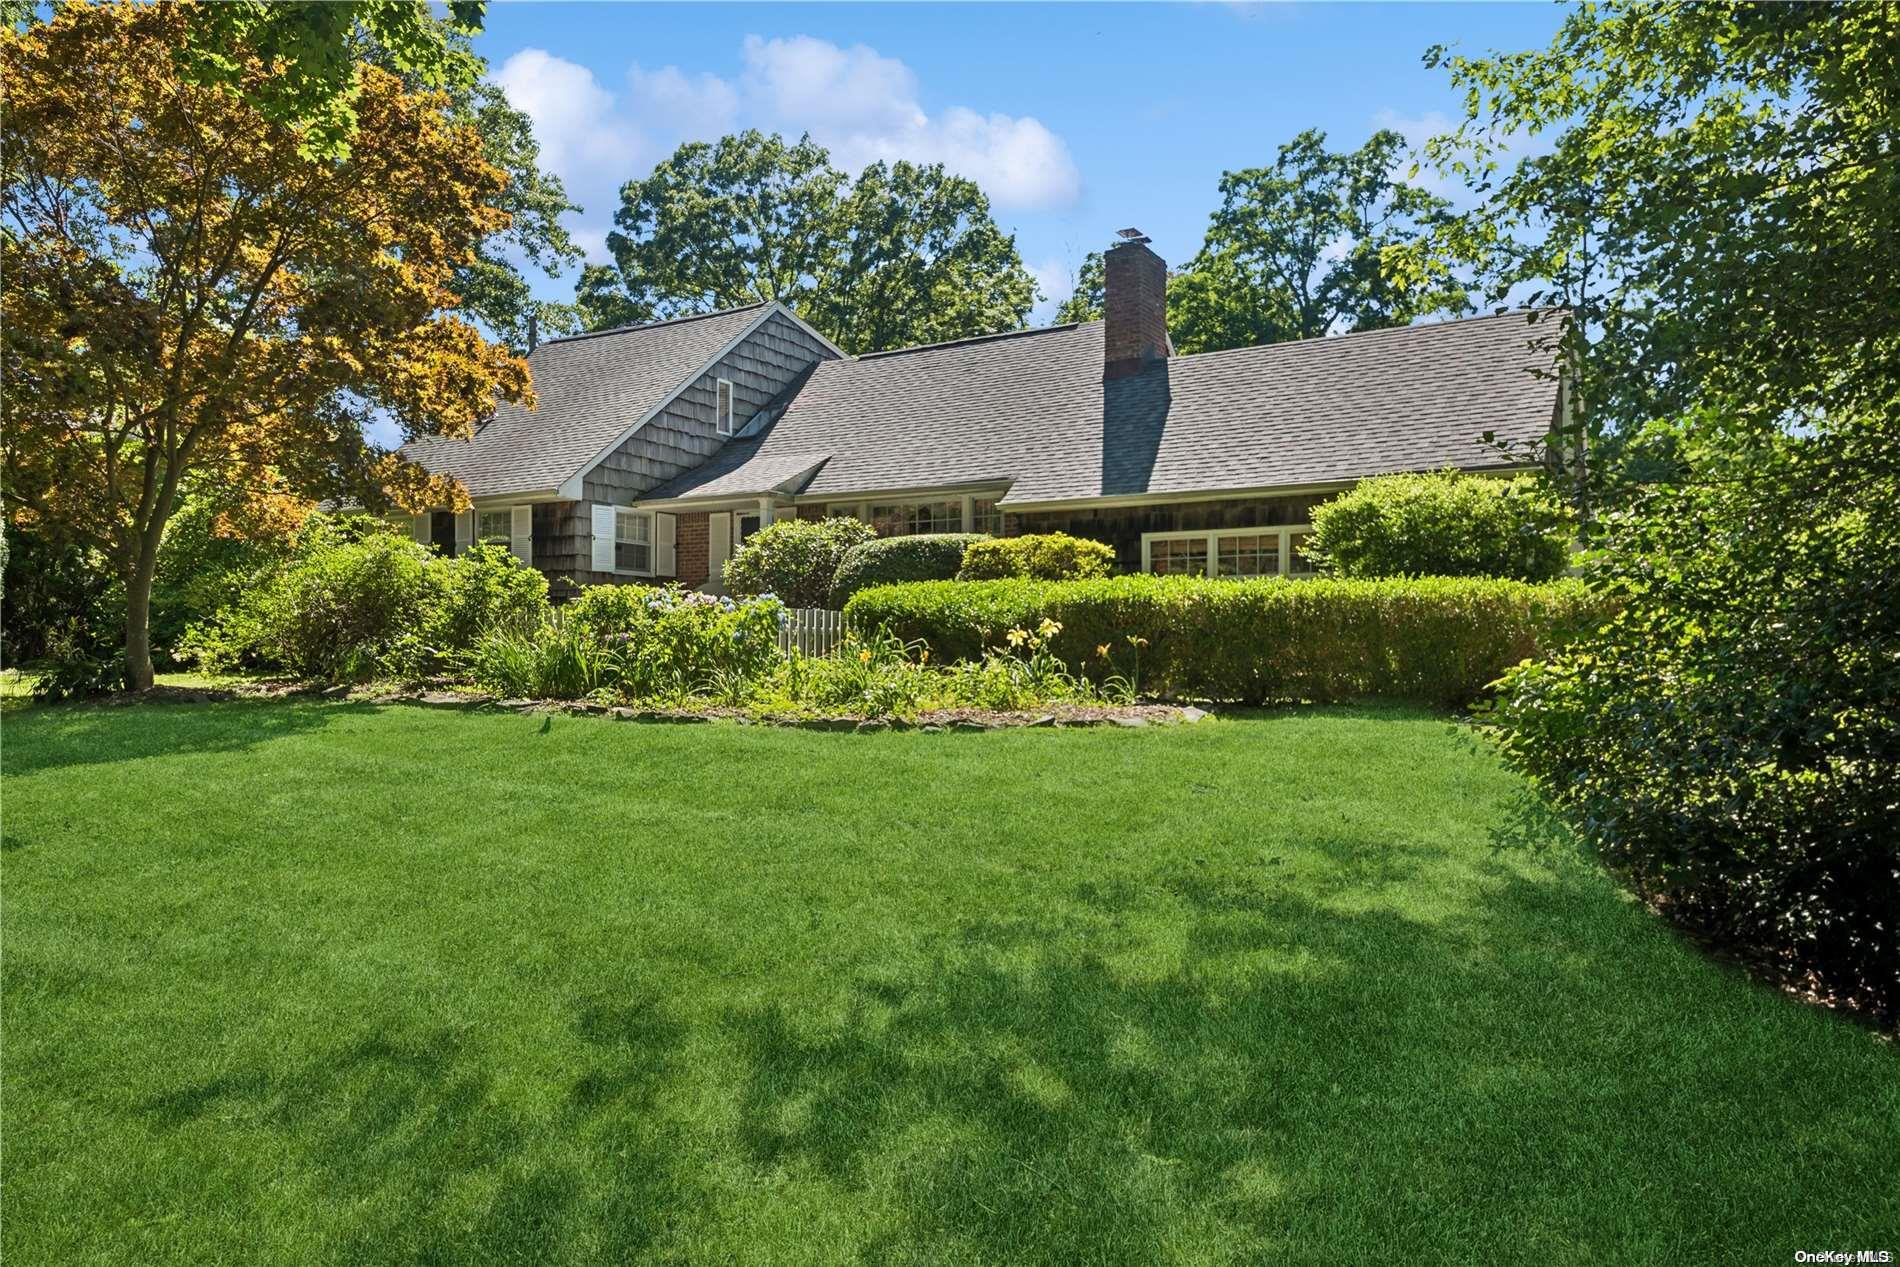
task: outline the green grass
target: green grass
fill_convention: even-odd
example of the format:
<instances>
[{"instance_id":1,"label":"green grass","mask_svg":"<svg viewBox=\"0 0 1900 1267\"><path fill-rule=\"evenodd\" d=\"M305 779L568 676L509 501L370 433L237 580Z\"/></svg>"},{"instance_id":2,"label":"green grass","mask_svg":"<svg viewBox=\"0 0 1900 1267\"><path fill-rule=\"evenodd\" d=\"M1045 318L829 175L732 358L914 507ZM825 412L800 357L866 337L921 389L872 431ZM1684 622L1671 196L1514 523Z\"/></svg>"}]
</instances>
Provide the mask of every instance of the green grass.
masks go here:
<instances>
[{"instance_id":1,"label":"green grass","mask_svg":"<svg viewBox=\"0 0 1900 1267\"><path fill-rule=\"evenodd\" d=\"M1452 724L1419 713L1333 710L1153 731L842 735L723 726L674 727L309 701L15 710L4 725L4 1259L12 1263L729 1263L1789 1262L1795 1249L1900 1248L1900 1054L1865 1030L1765 989L1691 951L1574 852L1549 845L1510 776Z\"/></svg>"}]
</instances>

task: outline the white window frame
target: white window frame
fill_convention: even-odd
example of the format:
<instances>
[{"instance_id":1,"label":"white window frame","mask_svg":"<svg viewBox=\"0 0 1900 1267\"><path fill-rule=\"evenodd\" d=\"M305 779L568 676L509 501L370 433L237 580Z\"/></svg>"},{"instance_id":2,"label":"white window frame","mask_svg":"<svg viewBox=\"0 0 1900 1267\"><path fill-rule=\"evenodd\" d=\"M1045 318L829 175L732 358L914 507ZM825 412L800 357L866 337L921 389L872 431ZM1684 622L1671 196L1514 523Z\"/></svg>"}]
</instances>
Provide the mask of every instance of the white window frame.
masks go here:
<instances>
[{"instance_id":1,"label":"white window frame","mask_svg":"<svg viewBox=\"0 0 1900 1267\"><path fill-rule=\"evenodd\" d=\"M1311 524L1285 525L1144 533L1141 539L1141 569L1144 574L1152 572L1151 542L1160 541L1205 539L1208 564L1208 576L1215 579L1255 579L1242 577L1222 578L1218 576L1218 538L1230 536L1278 536L1278 571L1275 575L1298 580L1312 576L1315 572L1295 572L1291 571L1292 551L1291 541L1295 535L1311 533Z\"/></svg>"},{"instance_id":2,"label":"white window frame","mask_svg":"<svg viewBox=\"0 0 1900 1267\"><path fill-rule=\"evenodd\" d=\"M498 544L506 548L510 546L513 539L513 507L509 506L478 508L474 510L473 537L472 544ZM499 534L484 535L482 531L482 521L485 516L499 516L507 522L507 529Z\"/></svg>"},{"instance_id":3,"label":"white window frame","mask_svg":"<svg viewBox=\"0 0 1900 1267\"><path fill-rule=\"evenodd\" d=\"M736 433L736 391L733 381L723 377L718 377L715 384L715 428L719 435L730 436ZM723 396L723 407L721 402Z\"/></svg>"},{"instance_id":4,"label":"white window frame","mask_svg":"<svg viewBox=\"0 0 1900 1267\"><path fill-rule=\"evenodd\" d=\"M614 537L615 549L614 556L615 566L613 570L616 575L651 577L656 575L654 568L657 545L657 529L654 512L616 506ZM647 551L647 568L643 570L619 567L619 544L645 544ZM619 537L622 520L635 519L645 522L646 538L645 542L624 541Z\"/></svg>"}]
</instances>

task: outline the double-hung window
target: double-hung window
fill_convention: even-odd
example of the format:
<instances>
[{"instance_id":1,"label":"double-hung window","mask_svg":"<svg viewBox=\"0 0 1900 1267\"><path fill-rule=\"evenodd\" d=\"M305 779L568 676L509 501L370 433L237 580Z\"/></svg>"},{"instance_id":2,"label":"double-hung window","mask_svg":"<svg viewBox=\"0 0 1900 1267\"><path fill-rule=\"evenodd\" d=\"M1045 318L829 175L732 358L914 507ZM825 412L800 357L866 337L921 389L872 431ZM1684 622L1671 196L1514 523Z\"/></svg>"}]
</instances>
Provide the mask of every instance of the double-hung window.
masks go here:
<instances>
[{"instance_id":1,"label":"double-hung window","mask_svg":"<svg viewBox=\"0 0 1900 1267\"><path fill-rule=\"evenodd\" d=\"M870 510L870 523L881 536L896 536L961 532L963 528L963 505L960 499L907 504L873 505Z\"/></svg>"},{"instance_id":2,"label":"double-hung window","mask_svg":"<svg viewBox=\"0 0 1900 1267\"><path fill-rule=\"evenodd\" d=\"M475 538L478 544L497 544L505 547L510 544L512 535L512 508L505 507L500 509L483 509L476 512Z\"/></svg>"},{"instance_id":3,"label":"double-hung window","mask_svg":"<svg viewBox=\"0 0 1900 1267\"><path fill-rule=\"evenodd\" d=\"M1282 527L1152 533L1142 535L1143 570L1158 575L1196 575L1232 578L1313 576L1315 569L1302 549L1311 529L1305 525Z\"/></svg>"},{"instance_id":4,"label":"double-hung window","mask_svg":"<svg viewBox=\"0 0 1900 1267\"><path fill-rule=\"evenodd\" d=\"M651 576L653 569L652 540L652 516L644 512L623 509L616 512L615 535L615 571Z\"/></svg>"}]
</instances>

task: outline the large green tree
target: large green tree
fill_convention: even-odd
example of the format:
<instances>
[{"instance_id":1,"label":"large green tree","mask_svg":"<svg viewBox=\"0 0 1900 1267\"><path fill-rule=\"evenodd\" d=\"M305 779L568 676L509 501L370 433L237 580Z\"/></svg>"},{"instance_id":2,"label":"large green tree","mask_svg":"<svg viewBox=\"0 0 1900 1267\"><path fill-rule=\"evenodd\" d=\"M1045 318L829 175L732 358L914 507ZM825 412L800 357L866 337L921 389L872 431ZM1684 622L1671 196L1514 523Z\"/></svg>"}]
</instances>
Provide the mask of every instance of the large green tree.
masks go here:
<instances>
[{"instance_id":1,"label":"large green tree","mask_svg":"<svg viewBox=\"0 0 1900 1267\"><path fill-rule=\"evenodd\" d=\"M1219 187L1221 206L1212 215L1201 251L1169 277L1169 327L1177 352L1197 353L1406 324L1427 313L1464 311L1470 300L1451 270L1397 274L1383 261L1388 250L1416 243L1450 219L1450 202L1392 174L1406 160L1406 142L1397 132L1378 131L1356 152L1327 151L1325 133L1309 129L1281 148L1272 166L1224 172ZM1056 313L1059 321L1100 320L1104 303L1102 255L1091 252L1083 261L1072 293Z\"/></svg>"},{"instance_id":2,"label":"large green tree","mask_svg":"<svg viewBox=\"0 0 1900 1267\"><path fill-rule=\"evenodd\" d=\"M938 165L872 164L853 182L832 166L827 152L807 137L790 144L781 137L750 131L709 143L686 143L644 179L627 183L608 244L615 266L585 269L575 295L590 329L776 299L789 304L848 351L857 352L1019 328L1036 298L1035 287L1010 237L997 228L982 190Z\"/></svg>"},{"instance_id":3,"label":"large green tree","mask_svg":"<svg viewBox=\"0 0 1900 1267\"><path fill-rule=\"evenodd\" d=\"M1467 95L1468 119L1429 154L1470 181L1479 207L1391 261L1423 278L1442 273L1448 258L1474 259L1486 289L1567 304L1566 368L1584 407L1592 476L1576 486L1592 517L1592 578L1622 598L1622 614L1567 653L1516 674L1501 704L1506 755L1558 800L1606 857L1674 913L1761 954L1807 987L1900 1013L1900 833L1900 602L1900 201L1900 11L1893 6L1709 4L1574 9L1548 49L1471 58L1431 53ZM1506 147L1539 133L1548 152L1514 159Z\"/></svg>"},{"instance_id":4,"label":"large green tree","mask_svg":"<svg viewBox=\"0 0 1900 1267\"><path fill-rule=\"evenodd\" d=\"M1392 174L1406 160L1407 144L1397 132L1379 131L1354 152L1330 152L1323 132L1308 130L1281 147L1272 165L1224 173L1219 186L1221 206L1213 213L1201 252L1183 268L1170 292L1170 323L1177 349L1196 352L1407 324L1423 314L1464 311L1468 298L1455 276L1445 272L1396 276L1381 262L1386 251L1412 243L1450 216L1448 201Z\"/></svg>"}]
</instances>

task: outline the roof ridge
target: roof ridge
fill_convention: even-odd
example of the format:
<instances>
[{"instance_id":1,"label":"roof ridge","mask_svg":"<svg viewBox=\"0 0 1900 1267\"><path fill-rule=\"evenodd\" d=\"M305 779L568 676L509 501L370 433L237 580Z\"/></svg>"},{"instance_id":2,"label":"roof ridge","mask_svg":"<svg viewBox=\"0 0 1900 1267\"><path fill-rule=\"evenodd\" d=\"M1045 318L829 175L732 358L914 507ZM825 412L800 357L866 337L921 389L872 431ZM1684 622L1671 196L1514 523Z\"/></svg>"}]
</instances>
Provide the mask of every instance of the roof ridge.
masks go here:
<instances>
[{"instance_id":1,"label":"roof ridge","mask_svg":"<svg viewBox=\"0 0 1900 1267\"><path fill-rule=\"evenodd\" d=\"M887 358L900 355L957 346L1070 330L1089 323L1076 323L1072 322L985 334L921 345L916 345L862 354L849 359L858 361Z\"/></svg>"},{"instance_id":2,"label":"roof ridge","mask_svg":"<svg viewBox=\"0 0 1900 1267\"><path fill-rule=\"evenodd\" d=\"M751 311L767 306L775 301L763 300L748 304L702 313L691 314L663 320L634 324L541 339L536 347L560 343L573 342L610 335L630 333L686 323Z\"/></svg>"},{"instance_id":3,"label":"roof ridge","mask_svg":"<svg viewBox=\"0 0 1900 1267\"><path fill-rule=\"evenodd\" d=\"M1173 360L1195 360L1272 349L1288 348L1309 344L1322 344L1369 336L1386 336L1430 329L1466 325L1512 317L1523 318L1538 313L1566 311L1563 305L1544 305L1436 321L1325 335L1195 353L1176 355Z\"/></svg>"}]
</instances>

